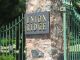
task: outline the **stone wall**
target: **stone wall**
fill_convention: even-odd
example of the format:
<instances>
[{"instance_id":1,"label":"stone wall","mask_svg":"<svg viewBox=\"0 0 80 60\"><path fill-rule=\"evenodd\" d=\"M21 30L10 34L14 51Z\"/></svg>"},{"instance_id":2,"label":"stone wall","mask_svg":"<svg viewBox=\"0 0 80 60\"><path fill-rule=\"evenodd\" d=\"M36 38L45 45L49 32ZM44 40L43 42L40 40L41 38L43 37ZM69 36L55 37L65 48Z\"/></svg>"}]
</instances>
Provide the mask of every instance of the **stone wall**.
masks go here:
<instances>
[{"instance_id":1,"label":"stone wall","mask_svg":"<svg viewBox=\"0 0 80 60\"><path fill-rule=\"evenodd\" d=\"M36 35L32 36L34 35L26 36L26 43L25 41L26 45L25 47L26 49L26 56L27 60L61 60L59 59L64 60L62 59L63 57L63 38L62 33L63 32L62 29L62 22L61 11L60 13L59 9L61 5L61 1L59 0L29 0L27 6L26 5L27 9L26 7L26 13L30 13L44 11L49 11L50 13L50 33L46 35L47 34L41 35ZM60 56L61 56L62 56L61 58Z\"/></svg>"}]
</instances>

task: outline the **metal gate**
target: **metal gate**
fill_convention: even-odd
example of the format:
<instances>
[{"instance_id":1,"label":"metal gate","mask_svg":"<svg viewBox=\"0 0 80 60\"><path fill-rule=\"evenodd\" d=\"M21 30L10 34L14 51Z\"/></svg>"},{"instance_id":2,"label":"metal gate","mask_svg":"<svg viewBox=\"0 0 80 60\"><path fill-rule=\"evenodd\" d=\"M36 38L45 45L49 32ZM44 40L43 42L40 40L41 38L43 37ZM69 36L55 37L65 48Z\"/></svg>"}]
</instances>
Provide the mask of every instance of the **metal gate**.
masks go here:
<instances>
[{"instance_id":1,"label":"metal gate","mask_svg":"<svg viewBox=\"0 0 80 60\"><path fill-rule=\"evenodd\" d=\"M63 14L63 26L64 30L63 28L64 32L64 36L63 34L64 38L64 60L80 60L80 14L76 11L76 7L72 4L67 6L67 8L65 5L66 11L67 12L63 12L64 16ZM67 5L67 2L69 0L66 1L64 0L65 3L63 4ZM71 0L71 2L72 3L72 2L73 1ZM75 1L77 0L73 0L74 1ZM69 4L70 2L68 2Z\"/></svg>"},{"instance_id":2,"label":"metal gate","mask_svg":"<svg viewBox=\"0 0 80 60\"><path fill-rule=\"evenodd\" d=\"M67 42L68 46L67 45L68 49L68 60L80 60L80 16L76 11L74 7L73 6L71 13L72 14L68 16L71 16L68 18L71 18L66 20L68 20L67 23L67 40L68 44Z\"/></svg>"},{"instance_id":3,"label":"metal gate","mask_svg":"<svg viewBox=\"0 0 80 60\"><path fill-rule=\"evenodd\" d=\"M14 20L16 21L13 21L6 25L3 25L0 29L0 60L25 60L24 48L25 44L24 41L25 43L24 36L24 15L23 14L16 19Z\"/></svg>"},{"instance_id":4,"label":"metal gate","mask_svg":"<svg viewBox=\"0 0 80 60\"><path fill-rule=\"evenodd\" d=\"M78 0L62 0L64 6L63 9L64 7L63 18L63 30L64 44L64 60L80 60L80 14L78 13L76 8L73 3L77 2L75 1L80 1Z\"/></svg>"}]
</instances>

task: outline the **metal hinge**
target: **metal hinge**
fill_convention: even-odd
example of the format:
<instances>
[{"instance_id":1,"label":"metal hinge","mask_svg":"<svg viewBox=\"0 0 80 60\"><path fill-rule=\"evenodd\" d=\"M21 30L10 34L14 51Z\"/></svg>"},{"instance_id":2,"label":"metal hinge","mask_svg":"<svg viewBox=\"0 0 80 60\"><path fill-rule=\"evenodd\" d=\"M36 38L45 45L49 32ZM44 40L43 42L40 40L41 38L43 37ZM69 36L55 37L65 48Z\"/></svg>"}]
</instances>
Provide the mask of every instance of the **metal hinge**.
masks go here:
<instances>
[{"instance_id":1,"label":"metal hinge","mask_svg":"<svg viewBox=\"0 0 80 60\"><path fill-rule=\"evenodd\" d=\"M66 7L62 6L61 8L60 6L60 10L61 12L65 12L66 11Z\"/></svg>"}]
</instances>

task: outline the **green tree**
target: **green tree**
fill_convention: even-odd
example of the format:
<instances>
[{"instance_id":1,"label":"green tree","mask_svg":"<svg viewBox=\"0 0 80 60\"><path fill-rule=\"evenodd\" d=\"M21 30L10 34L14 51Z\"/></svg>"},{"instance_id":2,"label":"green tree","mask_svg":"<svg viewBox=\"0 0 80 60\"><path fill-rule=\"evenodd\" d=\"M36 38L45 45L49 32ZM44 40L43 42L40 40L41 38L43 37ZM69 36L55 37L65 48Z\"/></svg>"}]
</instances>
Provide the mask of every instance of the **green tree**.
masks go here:
<instances>
[{"instance_id":1,"label":"green tree","mask_svg":"<svg viewBox=\"0 0 80 60\"><path fill-rule=\"evenodd\" d=\"M73 4L77 12L80 14L80 0L73 0Z\"/></svg>"},{"instance_id":2,"label":"green tree","mask_svg":"<svg viewBox=\"0 0 80 60\"><path fill-rule=\"evenodd\" d=\"M23 12L25 12L25 1L27 0L0 0L0 24L3 23L8 22L11 20L12 21L13 20L19 15ZM5 21L6 22L4 22L4 21Z\"/></svg>"}]
</instances>

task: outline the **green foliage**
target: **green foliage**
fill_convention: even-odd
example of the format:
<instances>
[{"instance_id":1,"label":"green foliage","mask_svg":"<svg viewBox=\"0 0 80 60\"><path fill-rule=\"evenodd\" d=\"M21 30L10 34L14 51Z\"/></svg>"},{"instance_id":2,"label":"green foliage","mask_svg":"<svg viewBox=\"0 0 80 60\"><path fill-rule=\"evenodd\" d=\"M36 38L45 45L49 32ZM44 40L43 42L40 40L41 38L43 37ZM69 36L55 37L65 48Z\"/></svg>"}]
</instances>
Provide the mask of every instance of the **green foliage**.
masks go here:
<instances>
[{"instance_id":1,"label":"green foliage","mask_svg":"<svg viewBox=\"0 0 80 60\"><path fill-rule=\"evenodd\" d=\"M16 40L15 39L11 40L7 39L3 38L5 39L0 39L0 43L3 44L4 44L4 46L11 44L11 43L14 44L16 43Z\"/></svg>"},{"instance_id":2,"label":"green foliage","mask_svg":"<svg viewBox=\"0 0 80 60\"><path fill-rule=\"evenodd\" d=\"M9 55L6 56L2 55L1 57L0 55L0 60L15 60L15 58L13 56Z\"/></svg>"},{"instance_id":3,"label":"green foliage","mask_svg":"<svg viewBox=\"0 0 80 60\"><path fill-rule=\"evenodd\" d=\"M25 3L26 0L0 0L0 23L2 23L3 21L3 23L8 22L13 20L22 13L25 12L25 5L26 1ZM4 22L4 21L5 21L6 22Z\"/></svg>"},{"instance_id":4,"label":"green foliage","mask_svg":"<svg viewBox=\"0 0 80 60\"><path fill-rule=\"evenodd\" d=\"M75 8L78 14L79 13L80 15L80 0L73 0L73 5Z\"/></svg>"},{"instance_id":5,"label":"green foliage","mask_svg":"<svg viewBox=\"0 0 80 60\"><path fill-rule=\"evenodd\" d=\"M73 45L80 44L80 38L76 38L73 33L70 33L70 45L72 46ZM78 35L78 37L79 37L79 36Z\"/></svg>"}]
</instances>

